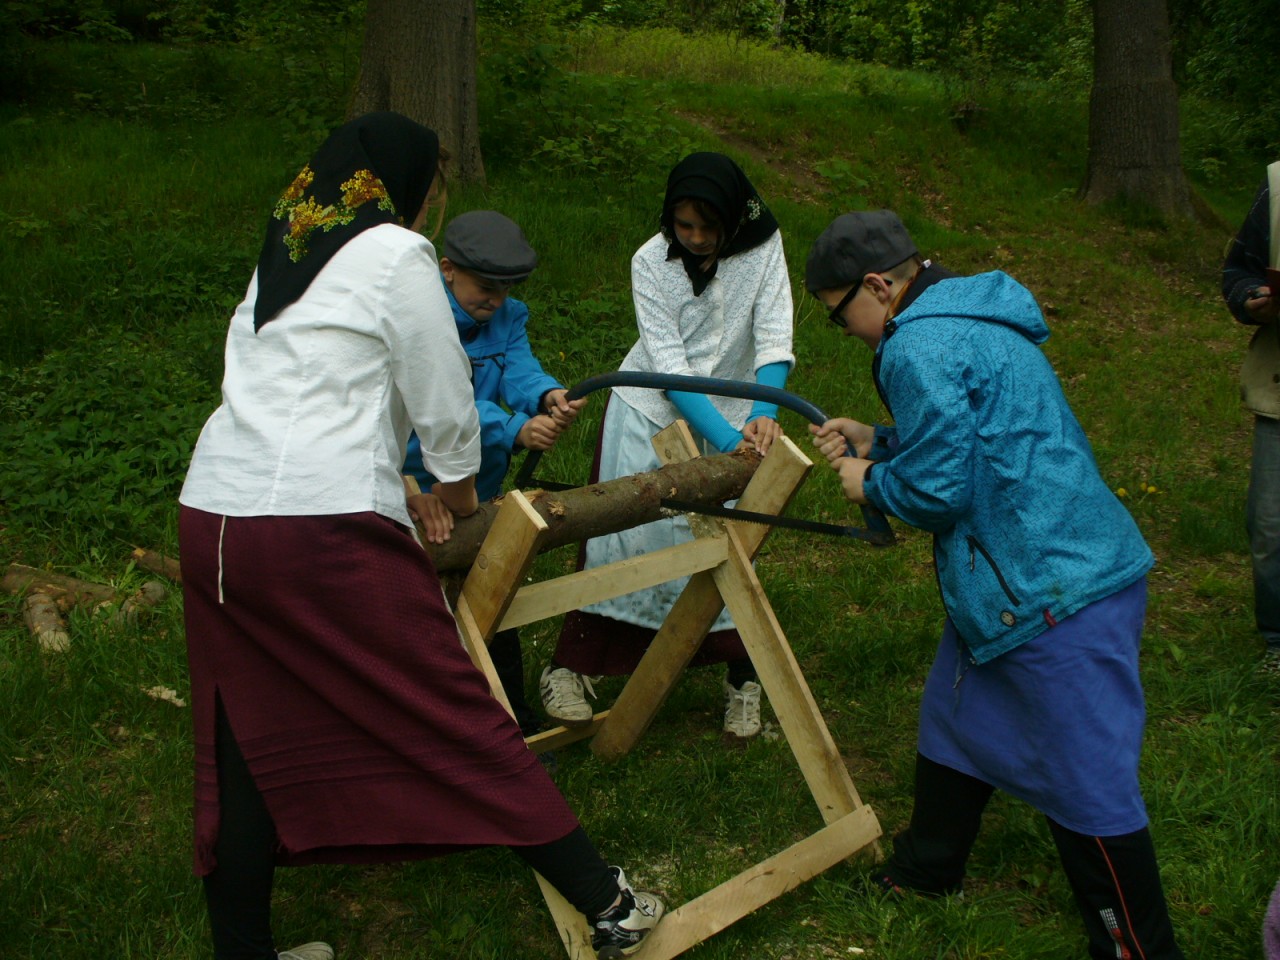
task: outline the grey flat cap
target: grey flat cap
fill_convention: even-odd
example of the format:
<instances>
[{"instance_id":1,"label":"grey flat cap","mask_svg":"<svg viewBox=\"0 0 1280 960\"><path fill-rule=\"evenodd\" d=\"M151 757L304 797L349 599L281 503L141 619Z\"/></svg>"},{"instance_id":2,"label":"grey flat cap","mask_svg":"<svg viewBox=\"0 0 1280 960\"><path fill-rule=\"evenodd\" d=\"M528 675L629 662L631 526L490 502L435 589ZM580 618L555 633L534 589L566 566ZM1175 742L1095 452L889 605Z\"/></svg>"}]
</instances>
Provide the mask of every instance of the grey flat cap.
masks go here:
<instances>
[{"instance_id":1,"label":"grey flat cap","mask_svg":"<svg viewBox=\"0 0 1280 960\"><path fill-rule=\"evenodd\" d=\"M844 214L836 218L813 244L806 265L806 288L812 294L822 290L843 288L857 283L869 273L883 272L918 254L917 248L901 220L890 210L873 211Z\"/></svg>"},{"instance_id":2,"label":"grey flat cap","mask_svg":"<svg viewBox=\"0 0 1280 960\"><path fill-rule=\"evenodd\" d=\"M481 210L462 214L451 221L446 228L442 254L457 266L487 279L510 283L515 283L527 278L538 265L537 254L529 244L520 228L514 221L495 211Z\"/></svg>"}]
</instances>

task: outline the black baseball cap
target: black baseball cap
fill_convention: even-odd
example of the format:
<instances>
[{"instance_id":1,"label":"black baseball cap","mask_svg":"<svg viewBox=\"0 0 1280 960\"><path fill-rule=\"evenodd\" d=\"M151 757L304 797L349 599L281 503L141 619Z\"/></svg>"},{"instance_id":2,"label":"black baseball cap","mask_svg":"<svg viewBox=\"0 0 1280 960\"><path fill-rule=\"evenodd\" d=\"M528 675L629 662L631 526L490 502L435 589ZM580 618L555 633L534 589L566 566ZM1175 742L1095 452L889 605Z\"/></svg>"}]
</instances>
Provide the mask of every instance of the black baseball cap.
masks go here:
<instances>
[{"instance_id":1,"label":"black baseball cap","mask_svg":"<svg viewBox=\"0 0 1280 960\"><path fill-rule=\"evenodd\" d=\"M811 249L806 265L806 288L811 293L829 289L837 289L859 283L867 274L883 272L917 255L918 251L904 224L893 211L883 209L876 211L849 213L837 217L818 238Z\"/></svg>"},{"instance_id":2,"label":"black baseball cap","mask_svg":"<svg viewBox=\"0 0 1280 960\"><path fill-rule=\"evenodd\" d=\"M461 214L449 223L445 231L442 254L458 267L490 280L513 284L526 279L538 265L537 254L527 241L520 227L512 220L496 211L480 210Z\"/></svg>"}]
</instances>

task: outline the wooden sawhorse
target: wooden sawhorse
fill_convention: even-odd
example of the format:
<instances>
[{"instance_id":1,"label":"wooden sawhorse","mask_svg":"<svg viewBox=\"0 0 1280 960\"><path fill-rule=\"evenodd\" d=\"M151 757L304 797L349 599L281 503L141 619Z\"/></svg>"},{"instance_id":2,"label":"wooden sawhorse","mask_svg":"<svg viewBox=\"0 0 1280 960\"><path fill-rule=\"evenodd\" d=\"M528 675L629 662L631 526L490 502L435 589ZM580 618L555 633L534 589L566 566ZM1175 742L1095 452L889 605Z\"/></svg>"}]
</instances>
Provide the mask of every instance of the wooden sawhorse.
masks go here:
<instances>
[{"instance_id":1,"label":"wooden sawhorse","mask_svg":"<svg viewBox=\"0 0 1280 960\"><path fill-rule=\"evenodd\" d=\"M823 828L681 906L669 910L637 955L642 960L669 960L844 859L863 851L878 857L881 828L871 808L863 804L751 564L768 533L768 527L691 517L695 539L685 544L522 587L547 526L522 492L509 492L460 591L456 612L464 643L479 668L486 673L496 697L510 708L486 648L497 630L518 627L683 576L691 579L611 709L597 714L587 727L550 729L527 740L538 753L591 736L591 750L604 760L621 757L633 748L653 720L724 606L731 614L770 703L824 821ZM742 510L780 514L812 468L812 462L785 436L772 446L738 502ZM570 960L594 960L585 919L539 875L538 879ZM685 422L678 421L653 439L663 462L683 461L699 455Z\"/></svg>"}]
</instances>

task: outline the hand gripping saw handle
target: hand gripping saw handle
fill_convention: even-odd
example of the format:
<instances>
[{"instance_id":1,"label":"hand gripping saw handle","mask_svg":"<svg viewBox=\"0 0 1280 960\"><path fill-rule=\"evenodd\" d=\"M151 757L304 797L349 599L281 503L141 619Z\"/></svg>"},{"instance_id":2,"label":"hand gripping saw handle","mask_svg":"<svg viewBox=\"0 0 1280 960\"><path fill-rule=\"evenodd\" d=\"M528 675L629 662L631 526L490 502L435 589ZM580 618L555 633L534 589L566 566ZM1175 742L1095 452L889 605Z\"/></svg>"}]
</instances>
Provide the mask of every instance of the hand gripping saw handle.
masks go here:
<instances>
[{"instance_id":1,"label":"hand gripping saw handle","mask_svg":"<svg viewBox=\"0 0 1280 960\"><path fill-rule=\"evenodd\" d=\"M602 389L619 386L678 391L739 398L774 404L800 414L813 424L820 425L830 419L822 410L795 394L781 389L752 382L692 376L631 371L616 371L585 379L567 390L567 399L575 400ZM895 543L895 535L884 514L873 506L861 505L865 528L839 525L712 506L663 500L662 505L671 509L790 528L863 540L881 546ZM518 488L568 489L570 485L536 480L533 476L543 451L528 450L515 482Z\"/></svg>"}]
</instances>

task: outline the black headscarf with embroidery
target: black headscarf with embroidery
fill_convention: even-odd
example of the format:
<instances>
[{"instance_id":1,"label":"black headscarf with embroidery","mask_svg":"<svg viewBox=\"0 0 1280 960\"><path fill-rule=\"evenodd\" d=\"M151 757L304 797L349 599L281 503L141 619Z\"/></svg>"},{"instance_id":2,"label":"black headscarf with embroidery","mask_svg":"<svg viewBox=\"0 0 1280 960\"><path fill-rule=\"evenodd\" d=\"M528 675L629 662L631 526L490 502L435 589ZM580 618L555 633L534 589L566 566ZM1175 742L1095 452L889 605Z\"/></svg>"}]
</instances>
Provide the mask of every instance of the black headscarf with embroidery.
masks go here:
<instances>
[{"instance_id":1,"label":"black headscarf with embroidery","mask_svg":"<svg viewBox=\"0 0 1280 960\"><path fill-rule=\"evenodd\" d=\"M440 147L436 133L404 116L390 112L376 112L359 117L334 130L279 200L269 221L257 268L258 293L254 310L255 332L303 295L319 272L342 246L363 231L386 222L409 226L420 210L437 171Z\"/></svg>"},{"instance_id":2,"label":"black headscarf with embroidery","mask_svg":"<svg viewBox=\"0 0 1280 960\"><path fill-rule=\"evenodd\" d=\"M681 259L696 296L700 296L714 276L719 260L756 247L778 230L778 223L747 177L733 160L721 153L702 152L688 155L674 167L668 178L661 219L662 234L669 244L667 260ZM720 219L723 240L710 267L703 269L707 256L693 254L679 242L674 229L674 208L684 200L700 200L716 211Z\"/></svg>"}]
</instances>

